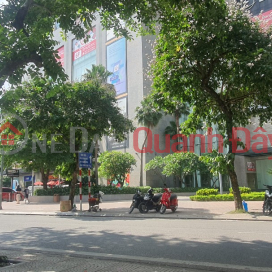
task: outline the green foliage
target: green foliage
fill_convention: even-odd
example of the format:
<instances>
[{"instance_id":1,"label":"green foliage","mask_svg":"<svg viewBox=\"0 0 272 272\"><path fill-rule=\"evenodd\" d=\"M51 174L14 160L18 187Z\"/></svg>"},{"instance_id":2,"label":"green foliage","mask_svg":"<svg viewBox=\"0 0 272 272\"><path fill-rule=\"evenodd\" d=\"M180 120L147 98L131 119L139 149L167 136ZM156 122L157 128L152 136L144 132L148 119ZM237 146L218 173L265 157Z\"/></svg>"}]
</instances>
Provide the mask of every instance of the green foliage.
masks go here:
<instances>
[{"instance_id":1,"label":"green foliage","mask_svg":"<svg viewBox=\"0 0 272 272\"><path fill-rule=\"evenodd\" d=\"M26 74L33 76L41 75L40 67L43 67L46 74L54 80L60 79L65 80L67 76L56 58L58 58L55 48L58 43L53 37L55 23L59 24L61 29L63 38L70 32L78 38L84 38L87 31L94 26L94 23L99 17L103 28L114 28L114 32L119 36L132 37L129 33L128 29L142 29L142 23L146 24L148 30L154 28L154 20L157 15L158 8L157 1L149 0L124 0L121 5L119 0L86 1L54 0L38 1L26 0L18 1L8 0L2 3L0 10L0 84L1 88L6 79L11 83L20 83L23 75ZM121 20L125 21L126 25L125 27Z\"/></svg>"},{"instance_id":2,"label":"green foliage","mask_svg":"<svg viewBox=\"0 0 272 272\"><path fill-rule=\"evenodd\" d=\"M203 162L214 176L218 176L220 172L220 174L228 174L227 167L231 162L229 158L231 156L228 154L222 154L215 150L214 150L210 153L206 153L200 156L199 160Z\"/></svg>"},{"instance_id":3,"label":"green foliage","mask_svg":"<svg viewBox=\"0 0 272 272\"><path fill-rule=\"evenodd\" d=\"M193 201L233 201L234 199L233 194L225 194L221 195L220 194L216 195L200 195L190 196L190 199ZM263 192L258 192L260 193L255 192L253 193L251 193L241 194L242 199L246 201L263 201L264 199L265 193Z\"/></svg>"},{"instance_id":4,"label":"green foliage","mask_svg":"<svg viewBox=\"0 0 272 272\"><path fill-rule=\"evenodd\" d=\"M97 161L101 164L99 168L99 176L109 179L112 181L116 180L123 186L126 176L127 173L130 173L132 166L136 166L136 159L129 153L123 153L118 151L114 151L108 152L108 151L102 153Z\"/></svg>"},{"instance_id":5,"label":"green foliage","mask_svg":"<svg viewBox=\"0 0 272 272\"><path fill-rule=\"evenodd\" d=\"M102 65L94 65L93 63L91 70L87 69L86 68L87 73L83 75L83 80L88 81L93 80L97 80L101 82L102 83L107 84L107 80L110 75L112 75L112 72L107 71L105 67Z\"/></svg>"},{"instance_id":6,"label":"green foliage","mask_svg":"<svg viewBox=\"0 0 272 272\"><path fill-rule=\"evenodd\" d=\"M149 129L155 127L158 123L162 117L162 114L159 110L158 112L154 106L152 99L148 96L141 101L141 106L136 108L136 117L135 117L138 122L139 123L149 128Z\"/></svg>"},{"instance_id":7,"label":"green foliage","mask_svg":"<svg viewBox=\"0 0 272 272\"><path fill-rule=\"evenodd\" d=\"M247 194L251 193L251 188L247 187L243 186L245 187L239 187L239 190L241 194ZM232 195L233 193L233 189L231 188L229 188L229 191Z\"/></svg>"},{"instance_id":8,"label":"green foliage","mask_svg":"<svg viewBox=\"0 0 272 272\"><path fill-rule=\"evenodd\" d=\"M226 167L233 186L238 189L238 182L234 167L235 148L233 142L233 127L247 126L251 117L259 116L260 125L271 120L272 110L272 104L271 100L272 92L272 43L271 38L272 28L262 30L262 23L252 19L245 6L245 2L237 1L209 0L205 1L185 1L180 7L170 8L171 4L165 6L159 36L155 49L155 60L152 65L153 89L159 95L164 93L167 100L177 99L190 105L192 111L186 127L192 131L197 131L200 119L206 127L216 123L229 148ZM237 210L243 206L238 190L235 198ZM213 169L214 173L219 169Z\"/></svg>"},{"instance_id":9,"label":"green foliage","mask_svg":"<svg viewBox=\"0 0 272 272\"><path fill-rule=\"evenodd\" d=\"M146 171L150 170L154 170L157 169L161 171L162 171L164 166L165 166L164 162L164 158L160 156L156 156L155 158L151 160L147 163L145 165L145 169Z\"/></svg>"},{"instance_id":10,"label":"green foliage","mask_svg":"<svg viewBox=\"0 0 272 272\"><path fill-rule=\"evenodd\" d=\"M208 189L210 188L204 188L206 189L201 189L196 192L196 195L203 196L213 195L217 195L218 193L218 189L212 189L214 188Z\"/></svg>"},{"instance_id":11,"label":"green foliage","mask_svg":"<svg viewBox=\"0 0 272 272\"><path fill-rule=\"evenodd\" d=\"M11 185L11 178L9 177L4 177L3 180L3 187L10 187Z\"/></svg>"},{"instance_id":12,"label":"green foliage","mask_svg":"<svg viewBox=\"0 0 272 272\"><path fill-rule=\"evenodd\" d=\"M37 146L38 152L33 152L31 146L27 145L27 152L23 152L13 158L29 165L29 161L33 161L33 167L40 167L43 165L52 169L58 168L59 173L68 180L72 180L71 193L73 195L74 187L77 181L78 165L78 151L85 151L92 147L92 142L95 137L98 139L105 135L115 135L116 139L120 140L124 140L128 132L134 129L130 120L123 116L116 102L115 93L111 85L95 80L91 80L73 84L68 83L64 84L59 84L50 80L40 78L22 85L5 93L0 100L0 106L3 111L14 113L28 122L27 124L30 138L34 136L42 143L45 139L46 153L41 152ZM80 129L75 129L73 134L71 128L83 128L86 133L84 138ZM11 122L20 130L22 125Z\"/></svg>"},{"instance_id":13,"label":"green foliage","mask_svg":"<svg viewBox=\"0 0 272 272\"><path fill-rule=\"evenodd\" d=\"M199 156L194 153L186 152L180 152L182 153L178 153L170 154L163 158L159 156L157 156L152 160L146 164L145 170L158 169L162 169L162 174L166 175L167 176L172 176L172 175L180 177L194 172L197 171L204 173L208 172L206 165L199 160Z\"/></svg>"}]
</instances>

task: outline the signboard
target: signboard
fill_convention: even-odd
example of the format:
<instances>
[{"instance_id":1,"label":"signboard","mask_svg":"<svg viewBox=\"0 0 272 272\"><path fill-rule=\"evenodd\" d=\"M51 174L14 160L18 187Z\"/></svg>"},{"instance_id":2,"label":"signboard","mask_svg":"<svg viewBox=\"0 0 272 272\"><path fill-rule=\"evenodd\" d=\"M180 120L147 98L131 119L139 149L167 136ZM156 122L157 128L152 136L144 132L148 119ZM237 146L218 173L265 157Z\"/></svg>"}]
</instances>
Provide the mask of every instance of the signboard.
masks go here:
<instances>
[{"instance_id":1,"label":"signboard","mask_svg":"<svg viewBox=\"0 0 272 272\"><path fill-rule=\"evenodd\" d=\"M91 29L88 33L87 32L88 36L86 43L84 38L80 40L74 39L73 41L72 60L74 61L82 57L95 50L96 48L96 28L94 27L92 31Z\"/></svg>"},{"instance_id":2,"label":"signboard","mask_svg":"<svg viewBox=\"0 0 272 272\"><path fill-rule=\"evenodd\" d=\"M110 151L116 149L128 148L129 146L129 142L128 138L124 141L120 142L116 141L114 137L111 137L107 136L107 150Z\"/></svg>"},{"instance_id":3,"label":"signboard","mask_svg":"<svg viewBox=\"0 0 272 272\"><path fill-rule=\"evenodd\" d=\"M61 59L56 58L57 62L59 62L62 67L64 67L64 46L60 47L58 50L57 48L58 54L58 55L60 58Z\"/></svg>"},{"instance_id":4,"label":"signboard","mask_svg":"<svg viewBox=\"0 0 272 272\"><path fill-rule=\"evenodd\" d=\"M112 75L108 77L108 83L113 84L115 88L117 97L119 95L127 92L126 71L126 40L127 39L123 38L107 46L107 70L112 73Z\"/></svg>"},{"instance_id":5,"label":"signboard","mask_svg":"<svg viewBox=\"0 0 272 272\"><path fill-rule=\"evenodd\" d=\"M255 172L256 170L256 166L254 162L247 162L247 171L250 171Z\"/></svg>"},{"instance_id":6,"label":"signboard","mask_svg":"<svg viewBox=\"0 0 272 272\"><path fill-rule=\"evenodd\" d=\"M15 169L6 169L6 175L9 177L19 177L19 170Z\"/></svg>"},{"instance_id":7,"label":"signboard","mask_svg":"<svg viewBox=\"0 0 272 272\"><path fill-rule=\"evenodd\" d=\"M79 168L91 168L92 166L92 154L90 153L79 153Z\"/></svg>"},{"instance_id":8,"label":"signboard","mask_svg":"<svg viewBox=\"0 0 272 272\"><path fill-rule=\"evenodd\" d=\"M268 11L263 13L258 16L257 17L262 21L261 23L261 27L265 30L269 28L272 23L272 10L270 10Z\"/></svg>"},{"instance_id":9,"label":"signboard","mask_svg":"<svg viewBox=\"0 0 272 272\"><path fill-rule=\"evenodd\" d=\"M260 11L265 12L272 9L272 1L270 0L249 0L248 2L248 6L253 16L257 16L262 12Z\"/></svg>"},{"instance_id":10,"label":"signboard","mask_svg":"<svg viewBox=\"0 0 272 272\"><path fill-rule=\"evenodd\" d=\"M24 176L24 182L28 182L32 181L32 176ZM35 175L33 181L34 183L35 181Z\"/></svg>"},{"instance_id":11,"label":"signboard","mask_svg":"<svg viewBox=\"0 0 272 272\"><path fill-rule=\"evenodd\" d=\"M81 81L83 75L86 74L88 68L90 70L92 69L92 65L96 65L96 28L94 27L93 29L88 32L88 38L79 40L75 39L73 40L72 49L72 81L76 82L77 81Z\"/></svg>"}]
</instances>

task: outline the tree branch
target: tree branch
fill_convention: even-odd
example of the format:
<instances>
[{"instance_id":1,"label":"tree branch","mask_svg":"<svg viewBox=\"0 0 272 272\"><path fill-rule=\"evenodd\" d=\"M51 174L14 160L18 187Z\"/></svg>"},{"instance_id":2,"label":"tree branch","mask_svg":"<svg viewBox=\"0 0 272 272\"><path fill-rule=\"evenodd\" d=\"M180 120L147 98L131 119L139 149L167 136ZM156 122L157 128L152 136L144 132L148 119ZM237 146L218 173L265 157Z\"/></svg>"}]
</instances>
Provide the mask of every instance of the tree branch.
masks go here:
<instances>
[{"instance_id":1,"label":"tree branch","mask_svg":"<svg viewBox=\"0 0 272 272\"><path fill-rule=\"evenodd\" d=\"M37 53L33 53L29 56L25 56L25 58L23 59L15 59L8 62L5 66L5 67L0 70L0 86L2 87L8 77L14 73L18 68L23 66L30 62L34 62L37 67L42 67L42 61L43 63L41 56L40 57Z\"/></svg>"},{"instance_id":2,"label":"tree branch","mask_svg":"<svg viewBox=\"0 0 272 272\"><path fill-rule=\"evenodd\" d=\"M33 4L33 0L26 0L26 1L23 6L21 6L16 15L15 18L14 22L12 24L16 29L18 31L23 30L26 35L28 35L25 30L24 27L24 21L28 13L29 9Z\"/></svg>"}]
</instances>

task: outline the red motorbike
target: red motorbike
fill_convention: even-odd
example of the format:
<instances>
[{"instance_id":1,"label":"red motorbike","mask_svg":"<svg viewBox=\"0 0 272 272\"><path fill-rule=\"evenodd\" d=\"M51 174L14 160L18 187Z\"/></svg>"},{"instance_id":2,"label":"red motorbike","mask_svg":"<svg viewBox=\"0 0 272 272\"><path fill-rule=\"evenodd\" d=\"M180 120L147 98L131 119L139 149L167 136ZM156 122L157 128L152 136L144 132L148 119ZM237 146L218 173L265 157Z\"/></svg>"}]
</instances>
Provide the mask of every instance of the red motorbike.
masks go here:
<instances>
[{"instance_id":1,"label":"red motorbike","mask_svg":"<svg viewBox=\"0 0 272 272\"><path fill-rule=\"evenodd\" d=\"M169 188L164 188L164 193L162 195L161 202L161 206L160 213L163 214L165 213L166 209L171 209L173 213L174 212L176 211L178 206L178 202L177 195L173 194Z\"/></svg>"}]
</instances>

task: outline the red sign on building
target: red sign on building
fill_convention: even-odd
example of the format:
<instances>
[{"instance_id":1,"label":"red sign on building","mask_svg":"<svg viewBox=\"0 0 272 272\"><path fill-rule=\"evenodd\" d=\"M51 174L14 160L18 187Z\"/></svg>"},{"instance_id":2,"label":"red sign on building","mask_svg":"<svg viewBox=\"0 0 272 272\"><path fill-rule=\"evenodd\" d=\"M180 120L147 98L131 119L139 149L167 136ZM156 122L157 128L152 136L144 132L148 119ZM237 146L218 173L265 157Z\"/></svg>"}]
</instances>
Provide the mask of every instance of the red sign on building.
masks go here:
<instances>
[{"instance_id":1,"label":"red sign on building","mask_svg":"<svg viewBox=\"0 0 272 272\"><path fill-rule=\"evenodd\" d=\"M86 42L84 41L85 39L78 40L74 39L73 42L73 53L72 60L74 61L86 55L92 51L96 49L96 28L94 28L88 32L88 37Z\"/></svg>"}]
</instances>

